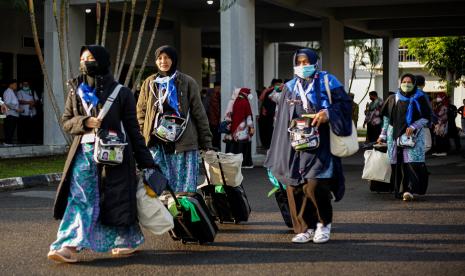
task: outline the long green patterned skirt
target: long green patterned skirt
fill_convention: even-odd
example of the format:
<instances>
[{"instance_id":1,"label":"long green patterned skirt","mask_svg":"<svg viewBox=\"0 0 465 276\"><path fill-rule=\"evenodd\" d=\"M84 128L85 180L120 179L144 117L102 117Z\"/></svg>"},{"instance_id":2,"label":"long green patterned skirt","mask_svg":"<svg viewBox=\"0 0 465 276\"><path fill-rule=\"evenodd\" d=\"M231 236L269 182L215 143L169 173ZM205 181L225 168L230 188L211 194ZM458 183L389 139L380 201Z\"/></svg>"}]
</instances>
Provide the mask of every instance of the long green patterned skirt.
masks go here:
<instances>
[{"instance_id":1,"label":"long green patterned skirt","mask_svg":"<svg viewBox=\"0 0 465 276\"><path fill-rule=\"evenodd\" d=\"M99 221L99 206L98 175L97 166L92 156L94 147L94 144L81 144L77 151L72 165L70 177L70 193L68 199L68 204L57 233L57 239L50 247L51 250L58 250L64 247L75 247L79 250L86 249L90 249L96 252L106 252L114 248L135 248L144 242L144 237L138 224L127 227L117 227L102 225Z\"/></svg>"}]
</instances>

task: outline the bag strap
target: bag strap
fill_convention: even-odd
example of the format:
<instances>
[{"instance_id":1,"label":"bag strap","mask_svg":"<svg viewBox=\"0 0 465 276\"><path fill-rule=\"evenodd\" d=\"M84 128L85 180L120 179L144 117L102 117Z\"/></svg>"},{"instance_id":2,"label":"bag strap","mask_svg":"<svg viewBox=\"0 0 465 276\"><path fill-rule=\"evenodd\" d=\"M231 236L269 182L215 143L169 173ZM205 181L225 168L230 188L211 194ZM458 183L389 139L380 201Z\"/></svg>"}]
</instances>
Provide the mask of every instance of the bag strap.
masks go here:
<instances>
[{"instance_id":1,"label":"bag strap","mask_svg":"<svg viewBox=\"0 0 465 276\"><path fill-rule=\"evenodd\" d=\"M224 174L223 168L221 163L219 154L217 152L216 156L217 156L219 166L222 179L223 183L223 185L226 185L226 182Z\"/></svg>"},{"instance_id":2,"label":"bag strap","mask_svg":"<svg viewBox=\"0 0 465 276\"><path fill-rule=\"evenodd\" d=\"M119 93L119 92L123 86L120 84L118 84L114 89L112 93L107 99L104 105L100 111L97 118L101 120L105 117Z\"/></svg>"},{"instance_id":3,"label":"bag strap","mask_svg":"<svg viewBox=\"0 0 465 276\"><path fill-rule=\"evenodd\" d=\"M326 73L324 76L324 82L326 91L328 95L329 103L332 104L332 100L330 88L329 83L328 75Z\"/></svg>"},{"instance_id":4,"label":"bag strap","mask_svg":"<svg viewBox=\"0 0 465 276\"><path fill-rule=\"evenodd\" d=\"M206 162L203 156L201 158L202 160L202 164L204 169L205 175L207 182L208 185L211 185L211 182L209 177L208 174L205 162Z\"/></svg>"}]
</instances>

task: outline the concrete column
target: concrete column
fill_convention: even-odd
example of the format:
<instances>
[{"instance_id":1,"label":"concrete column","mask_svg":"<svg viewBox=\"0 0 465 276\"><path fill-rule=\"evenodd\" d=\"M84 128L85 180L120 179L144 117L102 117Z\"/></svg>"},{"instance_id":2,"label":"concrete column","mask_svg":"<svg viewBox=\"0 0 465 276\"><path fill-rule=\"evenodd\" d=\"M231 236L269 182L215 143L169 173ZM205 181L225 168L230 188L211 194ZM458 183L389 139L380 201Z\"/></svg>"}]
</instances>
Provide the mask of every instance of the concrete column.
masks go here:
<instances>
[{"instance_id":1,"label":"concrete column","mask_svg":"<svg viewBox=\"0 0 465 276\"><path fill-rule=\"evenodd\" d=\"M202 62L201 29L198 27L192 27L182 23L179 26L179 53L180 51L179 60L179 64L178 64L180 71L189 75L195 79L201 88L202 82Z\"/></svg>"},{"instance_id":2,"label":"concrete column","mask_svg":"<svg viewBox=\"0 0 465 276\"><path fill-rule=\"evenodd\" d=\"M258 111L256 91L256 79L255 74L256 70L255 55L255 0L239 0L231 8L226 11L221 13L221 79L222 90L221 105L223 111L225 111L232 94L233 89L237 87L247 87L252 90L253 100L251 101L252 111L254 115L254 123ZM252 154L256 154L256 139L252 139Z\"/></svg>"},{"instance_id":3,"label":"concrete column","mask_svg":"<svg viewBox=\"0 0 465 276\"><path fill-rule=\"evenodd\" d=\"M71 78L72 77L79 75L80 52L82 46L86 44L85 36L86 32L86 25L85 18L86 18L84 9L80 6L70 6L69 14L70 20L69 26L70 32L69 36L70 38L70 54L69 54L71 66L73 70Z\"/></svg>"},{"instance_id":4,"label":"concrete column","mask_svg":"<svg viewBox=\"0 0 465 276\"><path fill-rule=\"evenodd\" d=\"M321 59L322 69L329 72L337 77L340 82L344 84L345 82L344 55L345 51L344 38L344 25L340 22L332 18L324 18L323 21L322 30L321 53Z\"/></svg>"},{"instance_id":5,"label":"concrete column","mask_svg":"<svg viewBox=\"0 0 465 276\"><path fill-rule=\"evenodd\" d=\"M53 16L51 0L47 0L44 4L44 55L45 63L54 94L60 108L60 113L63 113L64 101L64 93L62 83L62 79L59 49L58 36ZM70 37L73 44L70 51L75 73L77 72L79 61L79 51L81 46L85 44L84 38L85 32L85 14L83 10L73 6L70 10ZM46 92L44 92L44 145L65 145L66 143L58 124L53 108L51 104L51 100ZM43 91L46 91L46 86Z\"/></svg>"},{"instance_id":6,"label":"concrete column","mask_svg":"<svg viewBox=\"0 0 465 276\"><path fill-rule=\"evenodd\" d=\"M279 78L279 43L271 43L265 42L263 48L263 86L268 87L271 82L273 78Z\"/></svg>"},{"instance_id":7,"label":"concrete column","mask_svg":"<svg viewBox=\"0 0 465 276\"><path fill-rule=\"evenodd\" d=\"M399 87L398 83L399 75L399 38L383 38L383 99L387 98L389 91L396 91Z\"/></svg>"}]
</instances>

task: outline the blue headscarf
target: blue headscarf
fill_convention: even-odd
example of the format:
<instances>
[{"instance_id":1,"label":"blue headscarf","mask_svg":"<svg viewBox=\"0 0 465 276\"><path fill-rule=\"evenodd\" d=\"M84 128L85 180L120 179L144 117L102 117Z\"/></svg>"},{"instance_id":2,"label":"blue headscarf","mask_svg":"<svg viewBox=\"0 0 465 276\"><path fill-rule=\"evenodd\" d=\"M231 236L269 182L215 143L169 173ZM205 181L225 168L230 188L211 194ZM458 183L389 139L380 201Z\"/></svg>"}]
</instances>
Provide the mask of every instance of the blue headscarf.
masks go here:
<instances>
[{"instance_id":1,"label":"blue headscarf","mask_svg":"<svg viewBox=\"0 0 465 276\"><path fill-rule=\"evenodd\" d=\"M402 94L401 90L399 89L396 93L396 98L401 101L406 102L408 102L408 106L406 116L406 121L408 126L412 125L413 120L413 116L414 108L416 108L421 115L421 110L420 103L417 101L421 98L424 97L424 93L419 89L416 90L415 94L414 94L410 97L406 97L406 96Z\"/></svg>"},{"instance_id":2,"label":"blue headscarf","mask_svg":"<svg viewBox=\"0 0 465 276\"><path fill-rule=\"evenodd\" d=\"M84 82L82 82L79 86L80 91L82 91L81 97L87 104L91 104L95 107L99 103L99 99L96 95L96 90L95 88L88 85Z\"/></svg>"}]
</instances>

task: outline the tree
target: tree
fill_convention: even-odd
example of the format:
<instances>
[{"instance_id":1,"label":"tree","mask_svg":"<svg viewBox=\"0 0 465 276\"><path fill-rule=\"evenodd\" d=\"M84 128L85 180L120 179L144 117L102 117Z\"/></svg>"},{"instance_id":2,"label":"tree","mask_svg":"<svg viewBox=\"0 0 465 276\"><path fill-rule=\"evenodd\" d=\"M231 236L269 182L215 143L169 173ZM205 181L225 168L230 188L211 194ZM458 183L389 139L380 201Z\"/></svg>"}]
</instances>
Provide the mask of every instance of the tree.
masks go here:
<instances>
[{"instance_id":1,"label":"tree","mask_svg":"<svg viewBox=\"0 0 465 276\"><path fill-rule=\"evenodd\" d=\"M134 18L136 2L136 0L131 0L131 13L130 17L129 28L127 37L124 49L123 50L123 54L120 61L117 72L114 72L115 78L117 80L119 80L122 70L124 66L125 59L128 51L132 35L132 33Z\"/></svg>"},{"instance_id":2,"label":"tree","mask_svg":"<svg viewBox=\"0 0 465 276\"><path fill-rule=\"evenodd\" d=\"M152 48L161 17L161 15L163 7L163 1L165 0L159 0L155 22L155 25L153 30L152 31L151 37L149 41L149 45L148 46L140 69L136 79L134 83L133 82L132 92L134 93L142 78L146 64Z\"/></svg>"},{"instance_id":3,"label":"tree","mask_svg":"<svg viewBox=\"0 0 465 276\"><path fill-rule=\"evenodd\" d=\"M104 48L105 44L107 30L107 27L109 14L110 0L106 0L105 11L104 23L102 33L101 44Z\"/></svg>"},{"instance_id":4,"label":"tree","mask_svg":"<svg viewBox=\"0 0 465 276\"><path fill-rule=\"evenodd\" d=\"M124 4L122 13L122 17L120 31L120 35L119 35L117 51L116 58L115 66L113 71L115 75L117 74L119 66L121 54L122 41L123 39L125 25L125 21L128 3L128 1L125 1Z\"/></svg>"},{"instance_id":5,"label":"tree","mask_svg":"<svg viewBox=\"0 0 465 276\"><path fill-rule=\"evenodd\" d=\"M432 74L438 77L443 81L446 81L446 90L449 95L453 97L453 88L461 84L459 83L465 84L465 82L462 78L465 74L465 36L461 36L459 37L441 37L419 38L411 38L401 39L401 46L406 47L409 54L414 56L418 61L425 64L425 68Z\"/></svg>"},{"instance_id":6,"label":"tree","mask_svg":"<svg viewBox=\"0 0 465 276\"><path fill-rule=\"evenodd\" d=\"M140 27L139 31L138 36L133 54L133 56L127 73L126 78L124 82L124 86L128 86L132 73L134 69L137 58L140 48L140 46L145 27L146 20L147 20L150 7L152 0L147 0Z\"/></svg>"}]
</instances>

